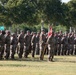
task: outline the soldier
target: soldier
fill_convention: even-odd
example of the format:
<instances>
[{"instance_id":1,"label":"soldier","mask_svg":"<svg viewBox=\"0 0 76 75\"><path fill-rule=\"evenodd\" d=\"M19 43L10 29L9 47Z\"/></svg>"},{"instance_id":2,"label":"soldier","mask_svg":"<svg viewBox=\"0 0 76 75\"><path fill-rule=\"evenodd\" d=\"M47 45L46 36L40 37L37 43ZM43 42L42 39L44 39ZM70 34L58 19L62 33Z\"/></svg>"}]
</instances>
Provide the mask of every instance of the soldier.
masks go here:
<instances>
[{"instance_id":1,"label":"soldier","mask_svg":"<svg viewBox=\"0 0 76 75\"><path fill-rule=\"evenodd\" d=\"M36 33L34 32L31 40L32 50L32 56L33 58L35 54L36 44Z\"/></svg>"},{"instance_id":2,"label":"soldier","mask_svg":"<svg viewBox=\"0 0 76 75\"><path fill-rule=\"evenodd\" d=\"M18 56L19 54L19 58L22 58L24 47L24 31L21 31L21 33L19 37L20 48L19 52Z\"/></svg>"},{"instance_id":3,"label":"soldier","mask_svg":"<svg viewBox=\"0 0 76 75\"><path fill-rule=\"evenodd\" d=\"M24 43L25 41L25 50L24 57L27 58L30 52L31 44L31 38L30 31L27 31L27 35L26 33L24 40L25 39Z\"/></svg>"},{"instance_id":4,"label":"soldier","mask_svg":"<svg viewBox=\"0 0 76 75\"><path fill-rule=\"evenodd\" d=\"M45 50L44 55L48 55L48 46L46 46ZM48 33L46 33L45 35L46 37L46 41L48 38Z\"/></svg>"},{"instance_id":5,"label":"soldier","mask_svg":"<svg viewBox=\"0 0 76 75\"><path fill-rule=\"evenodd\" d=\"M75 43L74 41L75 46L75 50L74 54L76 55L76 34L74 39Z\"/></svg>"},{"instance_id":6,"label":"soldier","mask_svg":"<svg viewBox=\"0 0 76 75\"><path fill-rule=\"evenodd\" d=\"M18 42L18 40L16 34L13 34L13 38L11 43L12 47L11 59L14 59L14 54L15 54Z\"/></svg>"},{"instance_id":7,"label":"soldier","mask_svg":"<svg viewBox=\"0 0 76 75\"><path fill-rule=\"evenodd\" d=\"M55 47L55 51L54 52L56 56L57 54L58 46L58 42L57 37L58 39L58 34L56 33L54 33L55 40L56 40Z\"/></svg>"},{"instance_id":8,"label":"soldier","mask_svg":"<svg viewBox=\"0 0 76 75\"><path fill-rule=\"evenodd\" d=\"M31 35L31 40L34 33L33 31L29 34ZM31 44L29 51L30 54L32 50L32 46Z\"/></svg>"},{"instance_id":9,"label":"soldier","mask_svg":"<svg viewBox=\"0 0 76 75\"><path fill-rule=\"evenodd\" d=\"M48 52L49 50L48 55L48 59L49 61L53 61L54 56L55 44L56 40L55 42L54 32L52 32L52 36L49 36L47 41L48 45Z\"/></svg>"},{"instance_id":10,"label":"soldier","mask_svg":"<svg viewBox=\"0 0 76 75\"><path fill-rule=\"evenodd\" d=\"M40 60L43 60L44 56L45 49L46 45L46 39L45 32L46 31L42 30L39 38L39 42L40 52Z\"/></svg>"},{"instance_id":11,"label":"soldier","mask_svg":"<svg viewBox=\"0 0 76 75\"><path fill-rule=\"evenodd\" d=\"M38 32L36 36L36 53L38 56L40 52L39 45L39 41L40 33Z\"/></svg>"},{"instance_id":12,"label":"soldier","mask_svg":"<svg viewBox=\"0 0 76 75\"><path fill-rule=\"evenodd\" d=\"M68 51L68 35L66 33L63 37L63 46L62 51L62 55L66 55Z\"/></svg>"},{"instance_id":13,"label":"soldier","mask_svg":"<svg viewBox=\"0 0 76 75\"><path fill-rule=\"evenodd\" d=\"M57 52L59 56L61 53L61 49L62 41L61 43L62 35L63 34L59 33L57 38L58 46Z\"/></svg>"},{"instance_id":14,"label":"soldier","mask_svg":"<svg viewBox=\"0 0 76 75\"><path fill-rule=\"evenodd\" d=\"M8 59L10 55L10 44L11 40L10 35L10 30L9 32L8 30L7 35L5 39L6 48L5 52L6 52L5 58Z\"/></svg>"},{"instance_id":15,"label":"soldier","mask_svg":"<svg viewBox=\"0 0 76 75\"><path fill-rule=\"evenodd\" d=\"M5 31L2 31L2 34L0 36L0 59L4 58L3 57L4 51L5 42L5 38L4 34L5 36Z\"/></svg>"},{"instance_id":16,"label":"soldier","mask_svg":"<svg viewBox=\"0 0 76 75\"><path fill-rule=\"evenodd\" d=\"M69 46L70 44L69 51L72 56L73 55L74 45L74 35L72 34L70 34L69 41Z\"/></svg>"}]
</instances>

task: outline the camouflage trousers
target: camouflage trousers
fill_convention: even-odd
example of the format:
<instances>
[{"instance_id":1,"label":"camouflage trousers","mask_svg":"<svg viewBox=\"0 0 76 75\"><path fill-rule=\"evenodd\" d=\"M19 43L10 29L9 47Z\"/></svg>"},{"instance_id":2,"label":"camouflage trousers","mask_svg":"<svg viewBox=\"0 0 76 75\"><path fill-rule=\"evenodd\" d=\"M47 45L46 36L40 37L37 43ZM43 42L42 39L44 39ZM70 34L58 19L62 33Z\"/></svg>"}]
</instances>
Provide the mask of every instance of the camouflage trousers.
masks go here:
<instances>
[{"instance_id":1,"label":"camouflage trousers","mask_svg":"<svg viewBox=\"0 0 76 75\"><path fill-rule=\"evenodd\" d=\"M32 46L32 57L34 57L35 56L36 44Z\"/></svg>"},{"instance_id":2,"label":"camouflage trousers","mask_svg":"<svg viewBox=\"0 0 76 75\"><path fill-rule=\"evenodd\" d=\"M6 52L5 58L8 59L10 55L10 44L6 44L6 48L5 52Z\"/></svg>"},{"instance_id":3,"label":"camouflage trousers","mask_svg":"<svg viewBox=\"0 0 76 75\"><path fill-rule=\"evenodd\" d=\"M24 47L24 43L20 43L20 49L18 53L19 53L19 58L22 58Z\"/></svg>"},{"instance_id":4,"label":"camouflage trousers","mask_svg":"<svg viewBox=\"0 0 76 75\"><path fill-rule=\"evenodd\" d=\"M0 59L2 59L4 54L4 46L2 44L0 47Z\"/></svg>"},{"instance_id":5,"label":"camouflage trousers","mask_svg":"<svg viewBox=\"0 0 76 75\"><path fill-rule=\"evenodd\" d=\"M31 50L31 45L27 45L26 47L25 45L24 57L27 58Z\"/></svg>"},{"instance_id":6,"label":"camouflage trousers","mask_svg":"<svg viewBox=\"0 0 76 75\"><path fill-rule=\"evenodd\" d=\"M54 55L54 49L55 47L50 45L49 43L48 45L48 52L49 50L48 55L48 59L49 61L53 61Z\"/></svg>"},{"instance_id":7,"label":"camouflage trousers","mask_svg":"<svg viewBox=\"0 0 76 75\"><path fill-rule=\"evenodd\" d=\"M75 50L74 54L76 55L76 43L75 46Z\"/></svg>"},{"instance_id":8,"label":"camouflage trousers","mask_svg":"<svg viewBox=\"0 0 76 75\"><path fill-rule=\"evenodd\" d=\"M68 55L68 44L63 44L62 50L61 54L64 55Z\"/></svg>"},{"instance_id":9,"label":"camouflage trousers","mask_svg":"<svg viewBox=\"0 0 76 75\"><path fill-rule=\"evenodd\" d=\"M40 51L38 42L36 45L36 55L39 55Z\"/></svg>"},{"instance_id":10,"label":"camouflage trousers","mask_svg":"<svg viewBox=\"0 0 76 75\"><path fill-rule=\"evenodd\" d=\"M57 55L61 55L61 52L62 46L63 45L59 44L57 46Z\"/></svg>"},{"instance_id":11,"label":"camouflage trousers","mask_svg":"<svg viewBox=\"0 0 76 75\"><path fill-rule=\"evenodd\" d=\"M16 50L17 45L13 44L15 45L12 45L11 56L12 59L14 59L14 57Z\"/></svg>"},{"instance_id":12,"label":"camouflage trousers","mask_svg":"<svg viewBox=\"0 0 76 75\"><path fill-rule=\"evenodd\" d=\"M69 44L68 52L68 56L69 54L73 55L74 49L74 44Z\"/></svg>"},{"instance_id":13,"label":"camouflage trousers","mask_svg":"<svg viewBox=\"0 0 76 75\"><path fill-rule=\"evenodd\" d=\"M40 60L43 60L44 58L44 54L46 47L45 49L46 45L44 44L45 45L40 44Z\"/></svg>"}]
</instances>

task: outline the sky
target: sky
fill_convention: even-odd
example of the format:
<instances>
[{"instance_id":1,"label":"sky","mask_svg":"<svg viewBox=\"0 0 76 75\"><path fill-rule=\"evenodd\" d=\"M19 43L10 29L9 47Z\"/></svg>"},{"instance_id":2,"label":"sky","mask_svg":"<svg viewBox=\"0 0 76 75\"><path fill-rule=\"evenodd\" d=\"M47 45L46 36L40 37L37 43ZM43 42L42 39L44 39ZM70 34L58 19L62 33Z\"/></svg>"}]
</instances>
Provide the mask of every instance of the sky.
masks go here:
<instances>
[{"instance_id":1,"label":"sky","mask_svg":"<svg viewBox=\"0 0 76 75\"><path fill-rule=\"evenodd\" d=\"M61 1L66 3L70 1L71 0L63 0Z\"/></svg>"}]
</instances>

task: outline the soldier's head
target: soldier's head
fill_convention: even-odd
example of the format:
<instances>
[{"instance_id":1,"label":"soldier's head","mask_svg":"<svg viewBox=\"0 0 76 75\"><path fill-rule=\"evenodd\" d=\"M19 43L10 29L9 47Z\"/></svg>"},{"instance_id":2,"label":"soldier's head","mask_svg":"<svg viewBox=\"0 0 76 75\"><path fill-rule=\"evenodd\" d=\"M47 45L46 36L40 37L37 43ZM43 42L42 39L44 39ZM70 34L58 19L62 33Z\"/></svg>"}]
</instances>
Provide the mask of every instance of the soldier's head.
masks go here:
<instances>
[{"instance_id":1,"label":"soldier's head","mask_svg":"<svg viewBox=\"0 0 76 75\"><path fill-rule=\"evenodd\" d=\"M2 34L5 35L7 33L4 31L2 31Z\"/></svg>"},{"instance_id":2,"label":"soldier's head","mask_svg":"<svg viewBox=\"0 0 76 75\"><path fill-rule=\"evenodd\" d=\"M7 31L7 35L10 35L10 31Z\"/></svg>"},{"instance_id":3,"label":"soldier's head","mask_svg":"<svg viewBox=\"0 0 76 75\"><path fill-rule=\"evenodd\" d=\"M15 38L16 36L16 34L14 32L12 36Z\"/></svg>"},{"instance_id":4,"label":"soldier's head","mask_svg":"<svg viewBox=\"0 0 76 75\"><path fill-rule=\"evenodd\" d=\"M35 32L32 34L36 36L36 32Z\"/></svg>"},{"instance_id":5,"label":"soldier's head","mask_svg":"<svg viewBox=\"0 0 76 75\"><path fill-rule=\"evenodd\" d=\"M42 34L45 34L45 30L43 28L41 31Z\"/></svg>"},{"instance_id":6,"label":"soldier's head","mask_svg":"<svg viewBox=\"0 0 76 75\"><path fill-rule=\"evenodd\" d=\"M21 34L24 34L24 32L25 31L21 30Z\"/></svg>"},{"instance_id":7,"label":"soldier's head","mask_svg":"<svg viewBox=\"0 0 76 75\"><path fill-rule=\"evenodd\" d=\"M30 31L28 29L27 31L27 35L30 35Z\"/></svg>"}]
</instances>

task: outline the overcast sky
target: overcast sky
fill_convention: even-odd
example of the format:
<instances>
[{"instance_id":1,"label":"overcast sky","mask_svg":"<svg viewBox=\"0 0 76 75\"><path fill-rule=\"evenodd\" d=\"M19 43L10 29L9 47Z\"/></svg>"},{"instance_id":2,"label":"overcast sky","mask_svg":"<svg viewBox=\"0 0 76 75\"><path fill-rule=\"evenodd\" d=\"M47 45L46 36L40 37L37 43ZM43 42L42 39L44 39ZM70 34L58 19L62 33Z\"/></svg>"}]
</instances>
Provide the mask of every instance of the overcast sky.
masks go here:
<instances>
[{"instance_id":1,"label":"overcast sky","mask_svg":"<svg viewBox=\"0 0 76 75\"><path fill-rule=\"evenodd\" d=\"M70 1L71 0L62 0L62 2L66 2L66 3Z\"/></svg>"}]
</instances>

